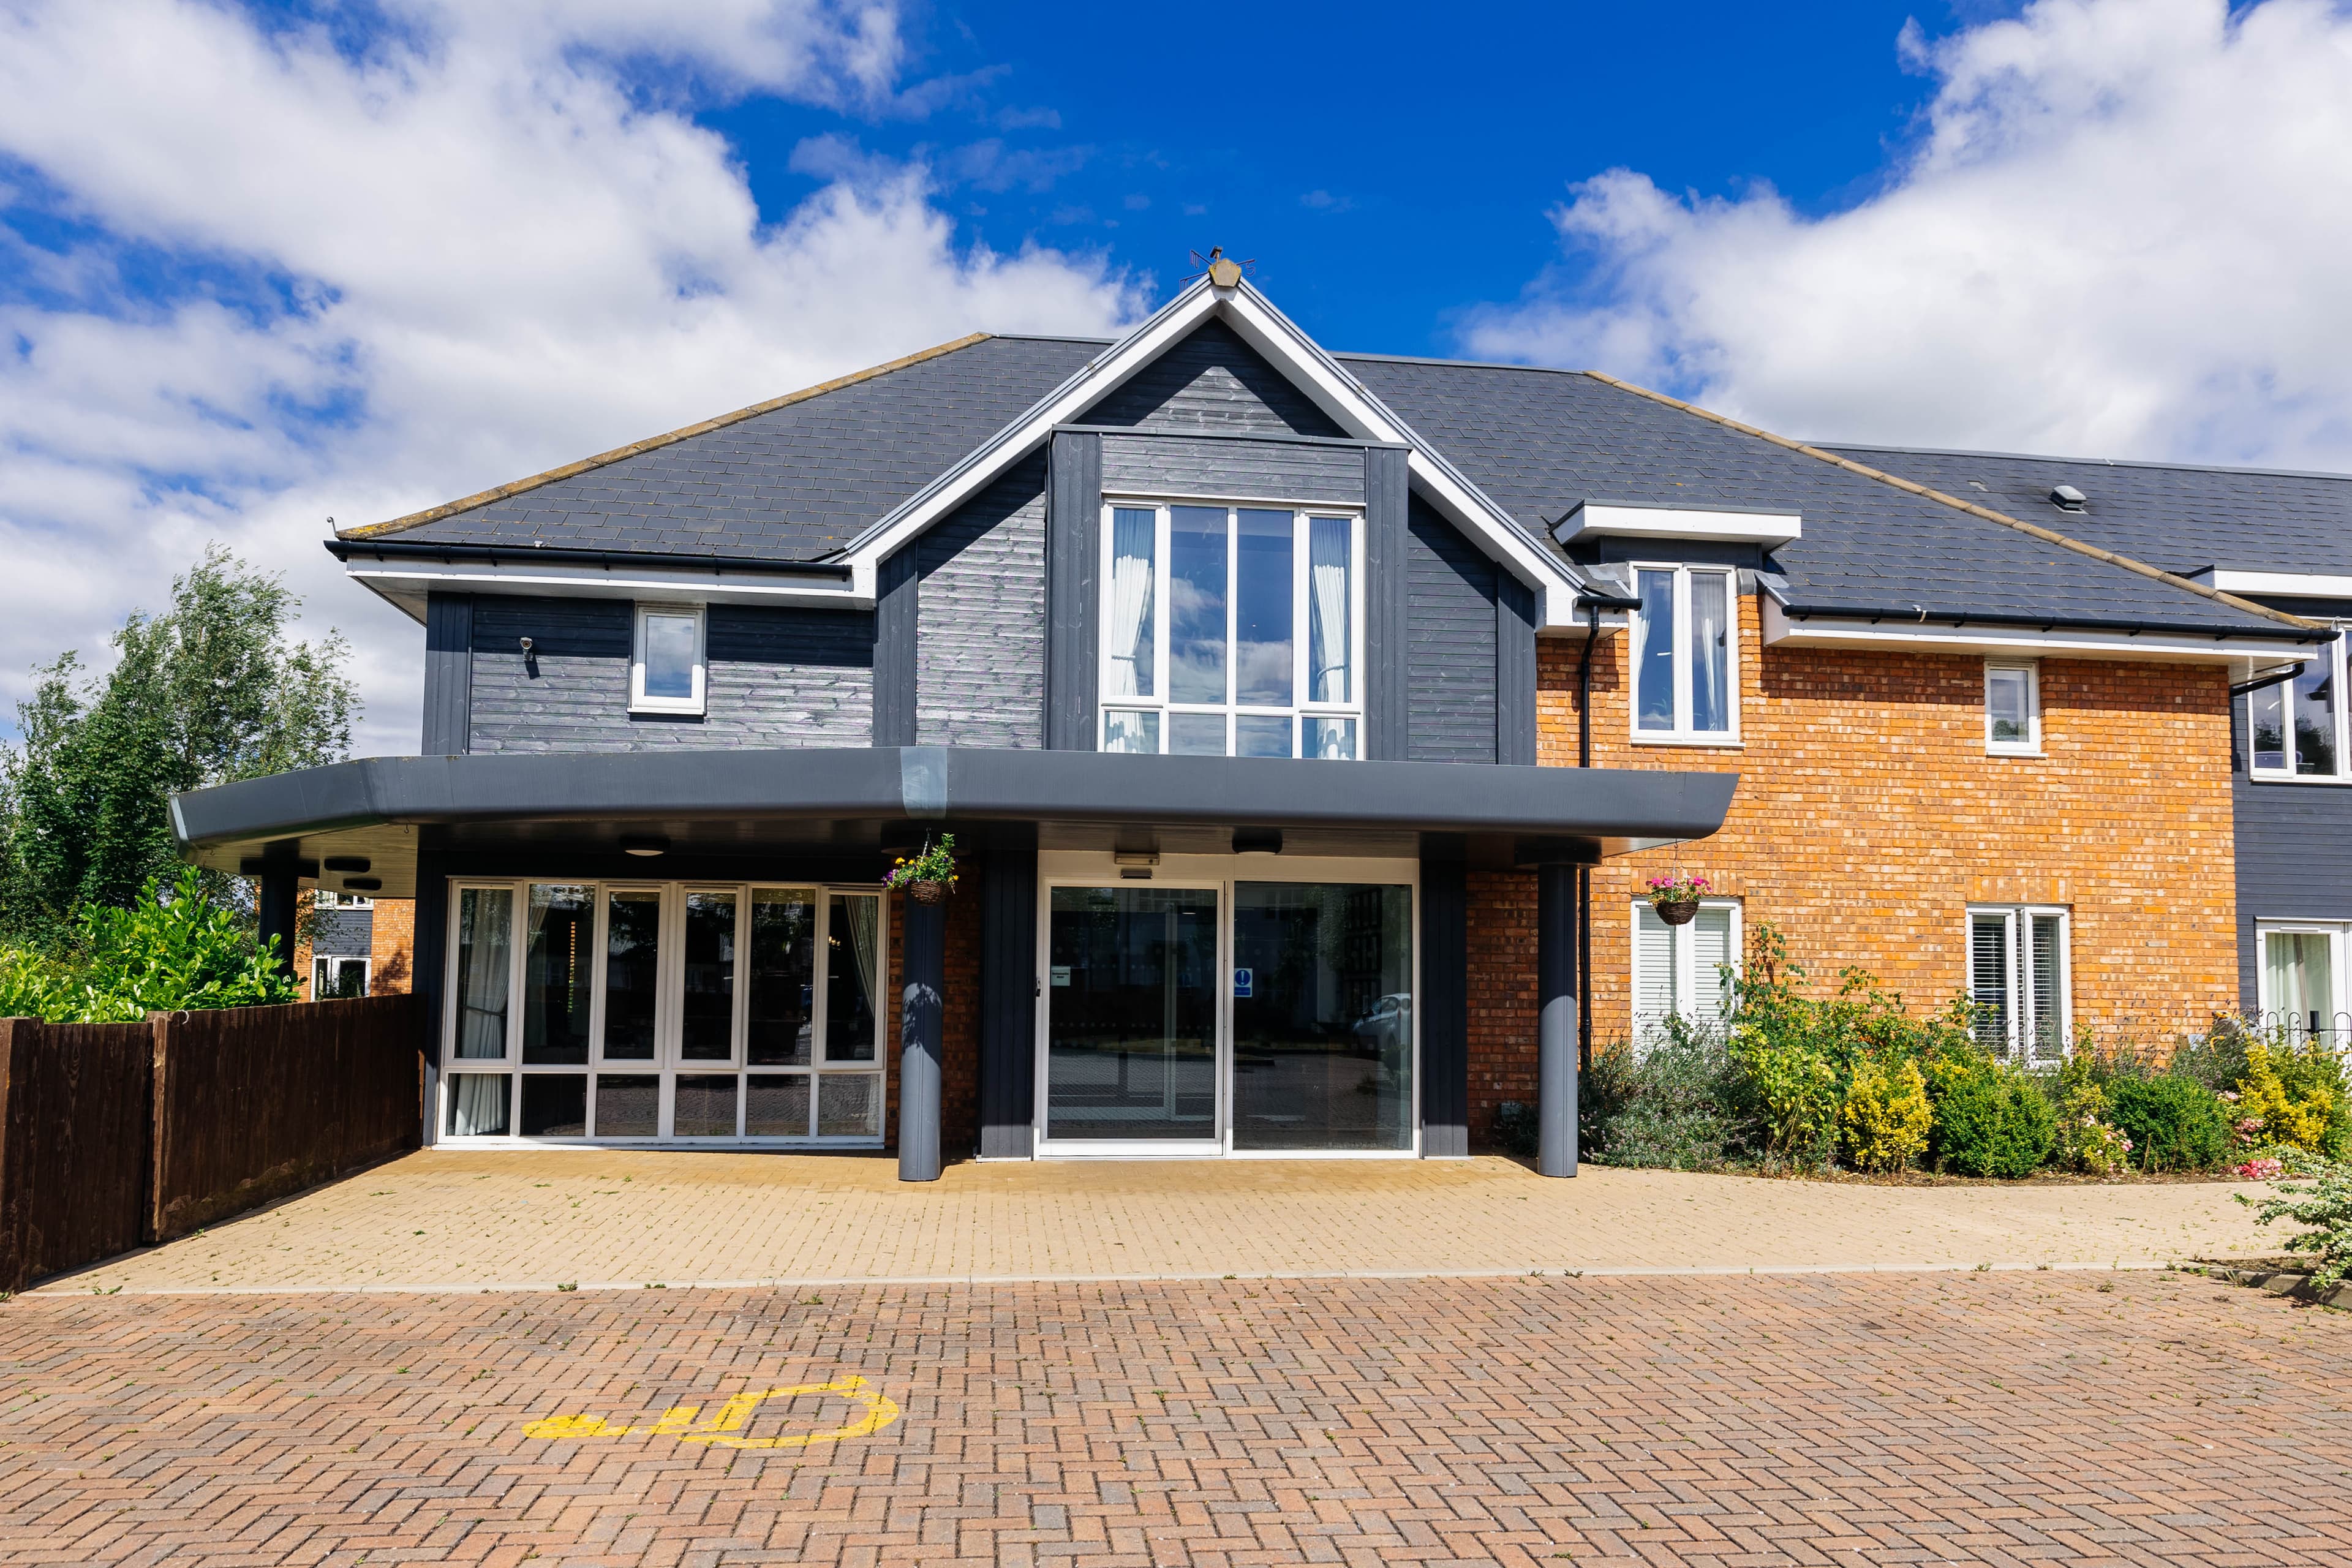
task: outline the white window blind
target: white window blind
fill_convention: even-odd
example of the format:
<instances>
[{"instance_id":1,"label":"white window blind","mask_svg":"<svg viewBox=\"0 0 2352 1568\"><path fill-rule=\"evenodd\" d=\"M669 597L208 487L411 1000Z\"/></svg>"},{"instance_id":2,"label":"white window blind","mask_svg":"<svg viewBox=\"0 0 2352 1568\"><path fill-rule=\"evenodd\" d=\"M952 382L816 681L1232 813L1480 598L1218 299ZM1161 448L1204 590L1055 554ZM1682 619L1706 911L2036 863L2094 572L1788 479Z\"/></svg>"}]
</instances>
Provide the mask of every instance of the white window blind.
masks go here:
<instances>
[{"instance_id":1,"label":"white window blind","mask_svg":"<svg viewBox=\"0 0 2352 1568\"><path fill-rule=\"evenodd\" d=\"M1990 1049L2028 1065L2050 1065L2063 1059L2069 1040L2071 1009L2067 916L2063 910L2013 907L1974 909L1969 913L1969 977L1978 1037Z\"/></svg>"},{"instance_id":2,"label":"white window blind","mask_svg":"<svg viewBox=\"0 0 2352 1568\"><path fill-rule=\"evenodd\" d=\"M1738 951L1738 905L1731 900L1707 900L1689 924L1678 927L1666 924L1646 900L1634 901L1633 1024L1636 1039L1646 1038L1663 1027L1670 1016L1709 1027L1722 1023L1729 1012L1730 990L1722 967L1737 964Z\"/></svg>"}]
</instances>

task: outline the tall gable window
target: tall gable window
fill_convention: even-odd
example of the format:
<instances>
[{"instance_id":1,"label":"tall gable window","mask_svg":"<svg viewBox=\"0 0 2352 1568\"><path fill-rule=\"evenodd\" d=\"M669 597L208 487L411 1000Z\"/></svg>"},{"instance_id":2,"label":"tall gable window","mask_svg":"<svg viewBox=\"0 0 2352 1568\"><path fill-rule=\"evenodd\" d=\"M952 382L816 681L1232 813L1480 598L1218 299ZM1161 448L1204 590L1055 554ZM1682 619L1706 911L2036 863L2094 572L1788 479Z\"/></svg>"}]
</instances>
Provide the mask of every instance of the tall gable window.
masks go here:
<instances>
[{"instance_id":1,"label":"tall gable window","mask_svg":"<svg viewBox=\"0 0 2352 1568\"><path fill-rule=\"evenodd\" d=\"M703 714L706 701L704 614L698 605L637 605L631 675L630 708L633 712Z\"/></svg>"},{"instance_id":2,"label":"tall gable window","mask_svg":"<svg viewBox=\"0 0 2352 1568\"><path fill-rule=\"evenodd\" d=\"M2347 756L2347 724L2343 697L2347 654L2346 638L2340 635L2290 681L2255 690L2250 697L2252 766L2254 774L2319 781L2352 779L2352 756Z\"/></svg>"},{"instance_id":3,"label":"tall gable window","mask_svg":"<svg viewBox=\"0 0 2352 1568\"><path fill-rule=\"evenodd\" d=\"M1737 738L1737 619L1732 571L1679 566L1637 566L1634 587L1642 606L1631 619L1635 740L1725 743Z\"/></svg>"},{"instance_id":4,"label":"tall gable window","mask_svg":"<svg viewBox=\"0 0 2352 1568\"><path fill-rule=\"evenodd\" d=\"M1360 755L1360 521L1352 514L1319 510L1136 502L1105 508L1102 578L1101 746L1106 752L1347 759Z\"/></svg>"}]
</instances>

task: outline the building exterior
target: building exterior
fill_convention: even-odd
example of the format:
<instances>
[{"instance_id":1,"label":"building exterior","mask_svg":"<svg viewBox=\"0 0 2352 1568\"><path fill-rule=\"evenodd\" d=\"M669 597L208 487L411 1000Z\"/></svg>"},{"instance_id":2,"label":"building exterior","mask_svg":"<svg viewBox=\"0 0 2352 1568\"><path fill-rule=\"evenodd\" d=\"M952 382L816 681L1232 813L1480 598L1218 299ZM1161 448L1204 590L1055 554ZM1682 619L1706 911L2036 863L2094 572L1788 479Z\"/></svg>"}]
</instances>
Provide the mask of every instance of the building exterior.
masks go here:
<instances>
[{"instance_id":1,"label":"building exterior","mask_svg":"<svg viewBox=\"0 0 2352 1568\"><path fill-rule=\"evenodd\" d=\"M2079 1026L2170 1035L2240 1005L2238 835L2246 812L2231 763L2232 693L2330 658L2332 627L1856 458L1800 446L1597 375L1328 353L1224 264L1120 342L978 336L329 542L352 576L422 623L425 756L341 764L182 796L176 830L192 858L261 877L268 910L304 882L415 900L414 986L436 999L429 1122L446 1142L571 1141L898 1148L905 1174L934 1175L940 1155L1454 1155L1489 1134L1504 1100L1541 1106L1546 1171L1570 1173L1578 1045L1722 1007L1721 969L1769 920L1821 974L1858 963L1928 1005L1965 990L2002 1049L2052 1060ZM952 832L962 881L943 905L885 889L891 862ZM1679 866L1716 884L1696 920L1670 927L1639 896L1643 879Z\"/></svg>"}]
</instances>

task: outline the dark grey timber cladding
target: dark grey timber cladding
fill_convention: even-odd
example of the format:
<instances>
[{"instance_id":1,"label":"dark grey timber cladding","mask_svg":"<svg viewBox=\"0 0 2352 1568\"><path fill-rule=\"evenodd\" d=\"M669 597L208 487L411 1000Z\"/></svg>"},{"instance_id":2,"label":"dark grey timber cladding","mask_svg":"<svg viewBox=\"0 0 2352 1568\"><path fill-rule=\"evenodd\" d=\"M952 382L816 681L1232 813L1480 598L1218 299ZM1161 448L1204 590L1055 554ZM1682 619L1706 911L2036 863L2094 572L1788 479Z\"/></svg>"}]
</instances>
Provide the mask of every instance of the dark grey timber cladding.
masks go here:
<instances>
[{"instance_id":1,"label":"dark grey timber cladding","mask_svg":"<svg viewBox=\"0 0 2352 1568\"><path fill-rule=\"evenodd\" d=\"M428 595L426 623L426 647L421 751L425 755L459 755L469 749L471 728L472 635L474 600L470 595Z\"/></svg>"},{"instance_id":2,"label":"dark grey timber cladding","mask_svg":"<svg viewBox=\"0 0 2352 1568\"><path fill-rule=\"evenodd\" d=\"M419 1016L424 1024L419 1047L427 1064L437 1065L441 1060L449 915L448 858L433 850L420 848L416 861L412 942L412 988L420 997ZM425 1107L428 1129L432 1109L429 1100Z\"/></svg>"},{"instance_id":3,"label":"dark grey timber cladding","mask_svg":"<svg viewBox=\"0 0 2352 1568\"><path fill-rule=\"evenodd\" d=\"M919 555L921 581L916 656L919 687L915 743L929 745L1036 748L1044 744L1046 457L1043 453L1024 461L931 529L912 547Z\"/></svg>"},{"instance_id":4,"label":"dark grey timber cladding","mask_svg":"<svg viewBox=\"0 0 2352 1568\"><path fill-rule=\"evenodd\" d=\"M1209 429L1338 437L1348 434L1288 379L1221 321L1205 323L1079 416L1077 423L1163 430Z\"/></svg>"},{"instance_id":5,"label":"dark grey timber cladding","mask_svg":"<svg viewBox=\"0 0 2352 1568\"><path fill-rule=\"evenodd\" d=\"M1262 499L1359 506L1365 493L1360 449L1351 445L1293 440L1144 435L1103 437L1103 488L1108 492L1151 497L1189 496L1237 500Z\"/></svg>"},{"instance_id":6,"label":"dark grey timber cladding","mask_svg":"<svg viewBox=\"0 0 2352 1568\"><path fill-rule=\"evenodd\" d=\"M871 743L873 616L866 612L716 605L707 610L707 716L632 715L627 709L634 608L627 601L482 596L473 616L472 750L478 752L616 752L684 748L845 746ZM519 647L524 635L534 639L528 659Z\"/></svg>"},{"instance_id":7,"label":"dark grey timber cladding","mask_svg":"<svg viewBox=\"0 0 2352 1568\"><path fill-rule=\"evenodd\" d=\"M1497 566L1496 606L1496 763L1529 766L1537 764L1537 705L1538 663L1535 626L1535 592Z\"/></svg>"},{"instance_id":8,"label":"dark grey timber cladding","mask_svg":"<svg viewBox=\"0 0 2352 1568\"><path fill-rule=\"evenodd\" d=\"M1497 761L1497 567L1425 503L1416 497L1411 502L1408 526L1410 760L1491 763Z\"/></svg>"},{"instance_id":9,"label":"dark grey timber cladding","mask_svg":"<svg viewBox=\"0 0 2352 1568\"><path fill-rule=\"evenodd\" d=\"M1421 864L1421 1017L1423 1151L1423 1157L1464 1156L1468 1153L1468 1055L1467 1034L1466 867L1461 844L1450 836L1424 836Z\"/></svg>"},{"instance_id":10,"label":"dark grey timber cladding","mask_svg":"<svg viewBox=\"0 0 2352 1568\"><path fill-rule=\"evenodd\" d=\"M1050 446L1046 507L1045 584L1045 746L1056 750L1096 750L1099 530L1103 437L1087 432L1055 432Z\"/></svg>"},{"instance_id":11,"label":"dark grey timber cladding","mask_svg":"<svg viewBox=\"0 0 2352 1568\"><path fill-rule=\"evenodd\" d=\"M919 722L919 556L911 545L886 559L878 565L873 650L874 692L871 735L875 746L902 746L914 744Z\"/></svg>"},{"instance_id":12,"label":"dark grey timber cladding","mask_svg":"<svg viewBox=\"0 0 2352 1568\"><path fill-rule=\"evenodd\" d=\"M1034 1054L1037 831L1034 824L1008 823L988 826L982 842L981 897L982 901L979 1053L979 1152L982 1158L1029 1158L1033 1152Z\"/></svg>"},{"instance_id":13,"label":"dark grey timber cladding","mask_svg":"<svg viewBox=\"0 0 2352 1568\"><path fill-rule=\"evenodd\" d=\"M1379 761L1410 761L1409 535L1409 453L1400 448L1370 448L1362 452L1366 546L1366 759Z\"/></svg>"},{"instance_id":14,"label":"dark grey timber cladding","mask_svg":"<svg viewBox=\"0 0 2352 1568\"><path fill-rule=\"evenodd\" d=\"M2258 920L2352 921L2352 785L2257 782L2247 776L2242 759L2233 784L2236 899L2240 931L2241 1008L2250 1013L2260 1005ZM2234 703L2238 756L2243 760L2246 702Z\"/></svg>"}]
</instances>

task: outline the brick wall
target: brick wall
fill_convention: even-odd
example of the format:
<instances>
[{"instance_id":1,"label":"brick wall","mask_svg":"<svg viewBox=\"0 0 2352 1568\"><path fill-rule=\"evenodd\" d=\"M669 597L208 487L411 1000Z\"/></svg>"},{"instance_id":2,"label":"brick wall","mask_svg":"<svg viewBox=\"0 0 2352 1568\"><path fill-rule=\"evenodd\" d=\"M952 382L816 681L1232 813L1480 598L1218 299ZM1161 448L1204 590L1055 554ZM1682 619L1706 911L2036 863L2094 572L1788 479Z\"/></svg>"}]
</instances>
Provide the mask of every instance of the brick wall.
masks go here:
<instances>
[{"instance_id":1,"label":"brick wall","mask_svg":"<svg viewBox=\"0 0 2352 1568\"><path fill-rule=\"evenodd\" d=\"M2072 909L2073 1005L2077 1025L2161 1042L2237 1006L2227 674L2218 666L2044 659L2041 667L2043 758L1988 757L1984 744L1980 658L1761 647L1756 600L1749 595L1741 614L1741 748L1642 747L1630 742L1622 636L1601 643L1592 659L1596 766L1736 771L1742 776L1724 829L1707 841L1611 860L1593 875L1595 1036L1606 1041L1630 1030L1631 899L1643 879L1679 865L1742 900L1745 922L1772 921L1815 980L1832 982L1843 965L1861 965L1926 1010L1964 986L1967 904L1997 901L2055 904ZM1547 641L1539 651L1539 762L1575 765L1578 644ZM1517 1026L1494 1027L1493 1039L1532 1057L1532 995ZM1517 1065L1476 1066L1473 1078L1518 1083ZM1486 916L1498 943L1516 926Z\"/></svg>"},{"instance_id":2,"label":"brick wall","mask_svg":"<svg viewBox=\"0 0 2352 1568\"><path fill-rule=\"evenodd\" d=\"M378 898L375 902L371 949L370 991L372 994L407 994L414 986L415 900Z\"/></svg>"},{"instance_id":3,"label":"brick wall","mask_svg":"<svg viewBox=\"0 0 2352 1568\"><path fill-rule=\"evenodd\" d=\"M1471 872L1467 879L1467 922L1469 1116L1474 1143L1482 1143L1491 1135L1498 1105L1507 1100L1532 1102L1537 1095L1536 879L1531 872Z\"/></svg>"}]
</instances>

